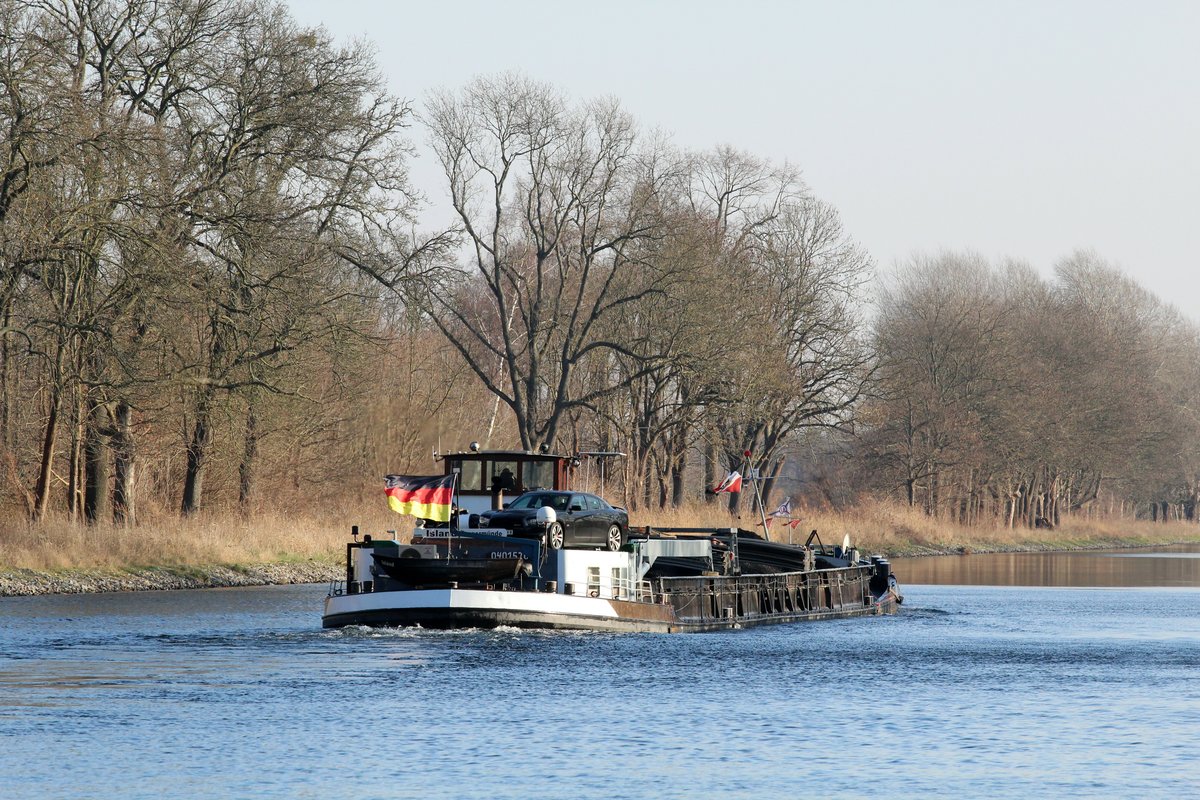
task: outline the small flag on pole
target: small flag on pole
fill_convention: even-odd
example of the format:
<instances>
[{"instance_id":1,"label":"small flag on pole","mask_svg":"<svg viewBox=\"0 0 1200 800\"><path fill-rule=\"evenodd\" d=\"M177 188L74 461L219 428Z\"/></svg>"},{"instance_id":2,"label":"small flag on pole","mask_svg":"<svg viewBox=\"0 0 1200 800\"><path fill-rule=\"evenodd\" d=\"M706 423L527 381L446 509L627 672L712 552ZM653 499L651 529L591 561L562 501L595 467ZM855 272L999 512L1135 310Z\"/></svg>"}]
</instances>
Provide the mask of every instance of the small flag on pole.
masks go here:
<instances>
[{"instance_id":1,"label":"small flag on pole","mask_svg":"<svg viewBox=\"0 0 1200 800\"><path fill-rule=\"evenodd\" d=\"M729 473L723 481L711 491L715 494L720 493L741 493L742 477L739 472L734 471Z\"/></svg>"},{"instance_id":2,"label":"small flag on pole","mask_svg":"<svg viewBox=\"0 0 1200 800\"><path fill-rule=\"evenodd\" d=\"M437 476L412 476L390 475L386 476L386 491L389 507L395 512L435 521L446 522L450 521L455 474Z\"/></svg>"},{"instance_id":3,"label":"small flag on pole","mask_svg":"<svg viewBox=\"0 0 1200 800\"><path fill-rule=\"evenodd\" d=\"M772 517L778 517L791 518L792 510L790 497L788 497L772 512L767 516Z\"/></svg>"}]
</instances>

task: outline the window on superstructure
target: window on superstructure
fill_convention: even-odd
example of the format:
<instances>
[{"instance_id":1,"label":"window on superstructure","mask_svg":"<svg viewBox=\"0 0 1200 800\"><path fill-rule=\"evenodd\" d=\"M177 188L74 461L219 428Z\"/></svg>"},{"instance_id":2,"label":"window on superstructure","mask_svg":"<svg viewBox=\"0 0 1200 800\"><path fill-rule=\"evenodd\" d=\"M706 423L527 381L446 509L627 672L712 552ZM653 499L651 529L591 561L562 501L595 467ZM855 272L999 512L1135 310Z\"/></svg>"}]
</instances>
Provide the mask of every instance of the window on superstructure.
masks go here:
<instances>
[{"instance_id":1,"label":"window on superstructure","mask_svg":"<svg viewBox=\"0 0 1200 800\"><path fill-rule=\"evenodd\" d=\"M514 461L492 461L490 467L488 489L493 490L500 489L510 496L515 496L523 491L519 485L518 478L518 463Z\"/></svg>"},{"instance_id":2,"label":"window on superstructure","mask_svg":"<svg viewBox=\"0 0 1200 800\"><path fill-rule=\"evenodd\" d=\"M460 469L459 484L459 489L467 491L480 491L484 488L481 479L482 471L480 462L472 460L451 460L451 470L456 468Z\"/></svg>"},{"instance_id":3,"label":"window on superstructure","mask_svg":"<svg viewBox=\"0 0 1200 800\"><path fill-rule=\"evenodd\" d=\"M523 474L522 478L523 486L528 490L538 488L550 489L554 488L554 461L529 461L522 465Z\"/></svg>"}]
</instances>

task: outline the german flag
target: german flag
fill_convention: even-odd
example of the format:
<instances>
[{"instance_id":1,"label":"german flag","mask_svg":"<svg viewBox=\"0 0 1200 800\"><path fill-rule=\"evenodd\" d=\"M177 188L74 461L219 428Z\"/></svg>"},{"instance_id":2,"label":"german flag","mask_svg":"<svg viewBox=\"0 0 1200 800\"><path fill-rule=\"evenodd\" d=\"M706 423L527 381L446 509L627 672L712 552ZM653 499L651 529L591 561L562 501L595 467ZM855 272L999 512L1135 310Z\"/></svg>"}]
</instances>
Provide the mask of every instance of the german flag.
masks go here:
<instances>
[{"instance_id":1,"label":"german flag","mask_svg":"<svg viewBox=\"0 0 1200 800\"><path fill-rule=\"evenodd\" d=\"M390 475L386 476L386 492L389 506L392 510L402 514L408 514L424 519L445 522L450 520L455 474L431 477Z\"/></svg>"}]
</instances>

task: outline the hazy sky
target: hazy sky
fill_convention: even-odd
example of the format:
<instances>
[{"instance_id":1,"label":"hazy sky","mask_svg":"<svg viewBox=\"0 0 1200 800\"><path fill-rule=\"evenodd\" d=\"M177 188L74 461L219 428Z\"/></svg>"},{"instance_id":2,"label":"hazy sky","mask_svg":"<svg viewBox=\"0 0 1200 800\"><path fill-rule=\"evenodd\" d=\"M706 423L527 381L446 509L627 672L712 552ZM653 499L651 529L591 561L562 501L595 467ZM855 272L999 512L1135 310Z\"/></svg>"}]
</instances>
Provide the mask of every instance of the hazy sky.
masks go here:
<instances>
[{"instance_id":1,"label":"hazy sky","mask_svg":"<svg viewBox=\"0 0 1200 800\"><path fill-rule=\"evenodd\" d=\"M814 194L838 206L848 230L884 269L916 252L971 248L989 258L1018 257L1048 274L1054 262L1079 248L1091 248L1200 322L1200 0L1121 2L1002 2L998 0L835 2L534 2L527 0L413 2L289 0L300 23L326 26L337 38L366 37L377 44L380 64L396 93L420 103L431 88L461 86L477 74L515 70L554 84L576 99L613 94L647 128L661 128L683 146L701 148L723 143L800 167ZM423 158L413 166L414 181L435 201L444 196L423 132L413 130Z\"/></svg>"}]
</instances>

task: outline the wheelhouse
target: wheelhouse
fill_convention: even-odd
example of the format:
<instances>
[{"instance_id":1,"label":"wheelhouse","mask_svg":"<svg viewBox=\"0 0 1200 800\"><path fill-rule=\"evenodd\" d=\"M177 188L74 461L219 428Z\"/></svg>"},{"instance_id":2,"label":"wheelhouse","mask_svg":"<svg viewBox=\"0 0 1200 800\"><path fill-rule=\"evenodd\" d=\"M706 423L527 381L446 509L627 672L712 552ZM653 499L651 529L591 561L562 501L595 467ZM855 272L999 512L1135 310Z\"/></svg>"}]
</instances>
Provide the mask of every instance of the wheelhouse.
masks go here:
<instances>
[{"instance_id":1,"label":"wheelhouse","mask_svg":"<svg viewBox=\"0 0 1200 800\"><path fill-rule=\"evenodd\" d=\"M459 506L470 513L478 514L491 509L502 508L505 502L533 489L570 490L579 459L564 455L523 451L472 451L439 455L443 462L444 474L458 473L456 488Z\"/></svg>"}]
</instances>

